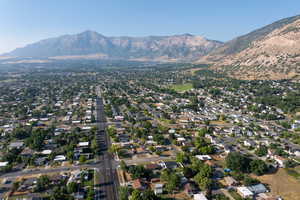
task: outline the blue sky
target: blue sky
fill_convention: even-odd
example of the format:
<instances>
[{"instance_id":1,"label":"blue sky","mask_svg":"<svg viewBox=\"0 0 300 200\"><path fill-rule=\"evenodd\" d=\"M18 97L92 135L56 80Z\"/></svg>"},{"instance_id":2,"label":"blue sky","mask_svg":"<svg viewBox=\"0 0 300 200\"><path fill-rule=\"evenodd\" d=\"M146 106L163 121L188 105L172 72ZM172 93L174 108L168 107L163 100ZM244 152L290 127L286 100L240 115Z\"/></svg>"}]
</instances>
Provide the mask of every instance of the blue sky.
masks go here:
<instances>
[{"instance_id":1,"label":"blue sky","mask_svg":"<svg viewBox=\"0 0 300 200\"><path fill-rule=\"evenodd\" d=\"M105 35L112 36L126 35L131 36L162 35L167 35L187 33L204 36L211 39L226 41L282 18L300 14L300 0L184 0L0 0L0 53L6 52L18 47L46 38L67 34L72 34L81 32L85 30L94 30Z\"/></svg>"}]
</instances>

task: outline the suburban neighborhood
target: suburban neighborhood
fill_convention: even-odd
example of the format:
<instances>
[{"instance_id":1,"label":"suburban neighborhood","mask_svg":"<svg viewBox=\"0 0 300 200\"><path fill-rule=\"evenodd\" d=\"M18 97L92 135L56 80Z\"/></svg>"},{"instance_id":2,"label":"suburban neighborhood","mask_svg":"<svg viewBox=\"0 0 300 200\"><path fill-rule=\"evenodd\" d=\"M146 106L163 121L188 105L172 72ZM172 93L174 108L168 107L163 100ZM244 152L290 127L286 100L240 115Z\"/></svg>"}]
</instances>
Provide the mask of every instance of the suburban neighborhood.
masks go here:
<instances>
[{"instance_id":1,"label":"suburban neighborhood","mask_svg":"<svg viewBox=\"0 0 300 200\"><path fill-rule=\"evenodd\" d=\"M0 164L1 176L1 199L164 199L189 199L201 200L210 199L223 200L256 199L261 200L286 199L291 194L286 188L292 179L299 180L300 174L300 115L296 112L299 107L299 84L288 81L241 81L223 77L208 70L203 66L188 64L174 67L157 66L122 68L115 70L100 69L93 72L72 71L58 74L54 70L50 73L43 66L38 73L29 68L23 76L6 73L7 78L16 77L12 82L0 81L0 123L1 141L0 146L1 160ZM271 181L281 176L286 177L287 185L281 185L279 180ZM299 183L290 188L299 187Z\"/></svg>"}]
</instances>

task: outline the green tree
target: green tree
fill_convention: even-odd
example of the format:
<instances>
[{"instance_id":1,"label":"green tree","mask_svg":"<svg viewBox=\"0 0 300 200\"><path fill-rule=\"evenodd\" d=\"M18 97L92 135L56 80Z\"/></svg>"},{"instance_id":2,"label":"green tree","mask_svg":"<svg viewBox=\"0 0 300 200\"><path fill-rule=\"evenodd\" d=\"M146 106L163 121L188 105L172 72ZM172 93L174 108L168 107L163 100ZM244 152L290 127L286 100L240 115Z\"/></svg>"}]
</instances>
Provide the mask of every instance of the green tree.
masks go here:
<instances>
[{"instance_id":1,"label":"green tree","mask_svg":"<svg viewBox=\"0 0 300 200\"><path fill-rule=\"evenodd\" d=\"M69 194L76 193L74 192L78 191L78 184L75 182L70 182L67 186L67 190Z\"/></svg>"},{"instance_id":2,"label":"green tree","mask_svg":"<svg viewBox=\"0 0 300 200\"><path fill-rule=\"evenodd\" d=\"M16 127L13 131L11 135L13 138L22 139L26 138L30 136L30 131L32 131L22 127Z\"/></svg>"},{"instance_id":3,"label":"green tree","mask_svg":"<svg viewBox=\"0 0 300 200\"><path fill-rule=\"evenodd\" d=\"M172 192L177 189L178 189L178 188L180 185L180 177L179 175L175 173L171 173L169 176L168 181L166 185L166 187L167 191L171 193Z\"/></svg>"},{"instance_id":4,"label":"green tree","mask_svg":"<svg viewBox=\"0 0 300 200\"><path fill-rule=\"evenodd\" d=\"M226 120L226 116L223 114L221 114L219 118L220 121L225 121Z\"/></svg>"},{"instance_id":5,"label":"green tree","mask_svg":"<svg viewBox=\"0 0 300 200\"><path fill-rule=\"evenodd\" d=\"M126 171L128 170L128 168L124 160L123 159L120 163L120 166L121 170Z\"/></svg>"},{"instance_id":6,"label":"green tree","mask_svg":"<svg viewBox=\"0 0 300 200\"><path fill-rule=\"evenodd\" d=\"M245 176L243 181L245 186L249 186L254 185L259 183L260 182L256 179L252 178L248 176Z\"/></svg>"},{"instance_id":7,"label":"green tree","mask_svg":"<svg viewBox=\"0 0 300 200\"><path fill-rule=\"evenodd\" d=\"M87 196L87 200L94 200L95 194L94 187L89 187Z\"/></svg>"},{"instance_id":8,"label":"green tree","mask_svg":"<svg viewBox=\"0 0 300 200\"><path fill-rule=\"evenodd\" d=\"M216 151L215 150L213 146L203 146L205 147L200 147L199 150L200 153L203 154L212 154Z\"/></svg>"},{"instance_id":9,"label":"green tree","mask_svg":"<svg viewBox=\"0 0 300 200\"><path fill-rule=\"evenodd\" d=\"M226 158L225 160L226 162L226 166L231 169L240 172L248 172L249 170L249 165L251 160L243 155L237 152L230 152Z\"/></svg>"},{"instance_id":10,"label":"green tree","mask_svg":"<svg viewBox=\"0 0 300 200\"><path fill-rule=\"evenodd\" d=\"M206 133L207 134L208 133L208 129L206 128L201 128L198 132L198 136L200 137L204 137Z\"/></svg>"},{"instance_id":11,"label":"green tree","mask_svg":"<svg viewBox=\"0 0 300 200\"><path fill-rule=\"evenodd\" d=\"M131 195L131 196L130 200L138 200L142 199L141 192L138 190L134 190Z\"/></svg>"},{"instance_id":12,"label":"green tree","mask_svg":"<svg viewBox=\"0 0 300 200\"><path fill-rule=\"evenodd\" d=\"M128 187L120 187L119 190L119 196L120 200L128 200L131 192L131 189Z\"/></svg>"},{"instance_id":13,"label":"green tree","mask_svg":"<svg viewBox=\"0 0 300 200\"><path fill-rule=\"evenodd\" d=\"M223 194L218 194L213 196L215 197L212 199L219 200L230 200L228 197Z\"/></svg>"},{"instance_id":14,"label":"green tree","mask_svg":"<svg viewBox=\"0 0 300 200\"><path fill-rule=\"evenodd\" d=\"M94 153L97 154L99 152L99 148L100 148L96 139L93 139L91 143L91 147Z\"/></svg>"},{"instance_id":15,"label":"green tree","mask_svg":"<svg viewBox=\"0 0 300 200\"><path fill-rule=\"evenodd\" d=\"M155 195L153 191L148 189L149 190L147 190L142 193L142 199L145 200L160 200L160 198Z\"/></svg>"},{"instance_id":16,"label":"green tree","mask_svg":"<svg viewBox=\"0 0 300 200\"><path fill-rule=\"evenodd\" d=\"M211 179L207 177L203 177L199 172L194 178L194 179L197 183L199 185L200 189L205 190L210 190L212 186L212 182L213 183Z\"/></svg>"},{"instance_id":17,"label":"green tree","mask_svg":"<svg viewBox=\"0 0 300 200\"><path fill-rule=\"evenodd\" d=\"M210 121L208 120L206 120L205 123L206 126L209 126L210 125Z\"/></svg>"},{"instance_id":18,"label":"green tree","mask_svg":"<svg viewBox=\"0 0 300 200\"><path fill-rule=\"evenodd\" d=\"M268 152L268 148L265 146L260 146L257 150L256 148L255 154L260 157L265 156L266 156Z\"/></svg>"},{"instance_id":19,"label":"green tree","mask_svg":"<svg viewBox=\"0 0 300 200\"><path fill-rule=\"evenodd\" d=\"M183 169L183 173L185 177L189 178L193 178L196 174L196 172L189 167L184 167Z\"/></svg>"},{"instance_id":20,"label":"green tree","mask_svg":"<svg viewBox=\"0 0 300 200\"><path fill-rule=\"evenodd\" d=\"M120 149L120 147L118 145L112 144L109 149L109 152L112 153L117 153Z\"/></svg>"},{"instance_id":21,"label":"green tree","mask_svg":"<svg viewBox=\"0 0 300 200\"><path fill-rule=\"evenodd\" d=\"M66 190L58 186L55 186L52 191L51 195L50 196L50 200L55 200L60 199L64 200L68 198L67 193L68 192L64 191Z\"/></svg>"},{"instance_id":22,"label":"green tree","mask_svg":"<svg viewBox=\"0 0 300 200\"><path fill-rule=\"evenodd\" d=\"M128 171L131 175L133 179L144 178L148 178L150 176L151 172L151 171L148 170L143 167L145 166L139 165L135 166L131 166Z\"/></svg>"},{"instance_id":23,"label":"green tree","mask_svg":"<svg viewBox=\"0 0 300 200\"><path fill-rule=\"evenodd\" d=\"M44 144L44 140L47 134L47 131L42 129L37 129L33 131L32 132L32 133L30 137L28 138L26 142L28 146L32 149L40 151L42 148Z\"/></svg>"},{"instance_id":24,"label":"green tree","mask_svg":"<svg viewBox=\"0 0 300 200\"><path fill-rule=\"evenodd\" d=\"M86 162L86 157L84 155L80 155L79 160L80 163L82 164Z\"/></svg>"},{"instance_id":25,"label":"green tree","mask_svg":"<svg viewBox=\"0 0 300 200\"><path fill-rule=\"evenodd\" d=\"M73 161L74 157L74 152L72 151L68 151L67 154L67 159L70 159L68 160Z\"/></svg>"},{"instance_id":26,"label":"green tree","mask_svg":"<svg viewBox=\"0 0 300 200\"><path fill-rule=\"evenodd\" d=\"M259 176L264 174L268 171L268 167L266 163L264 161L260 160L254 160L250 162L250 168L251 172L252 172Z\"/></svg>"},{"instance_id":27,"label":"green tree","mask_svg":"<svg viewBox=\"0 0 300 200\"><path fill-rule=\"evenodd\" d=\"M182 163L183 164L188 162L189 161L189 157L185 154L187 153L181 152L180 152L176 154L176 161Z\"/></svg>"},{"instance_id":28,"label":"green tree","mask_svg":"<svg viewBox=\"0 0 300 200\"><path fill-rule=\"evenodd\" d=\"M41 192L46 190L46 188L47 190L50 184L50 180L48 176L47 175L43 175L41 176L37 179L37 183L35 189L36 192Z\"/></svg>"},{"instance_id":29,"label":"green tree","mask_svg":"<svg viewBox=\"0 0 300 200\"><path fill-rule=\"evenodd\" d=\"M198 173L201 177L208 177L208 178L212 176L213 172L213 171L212 167L206 164L203 164L200 169Z\"/></svg>"},{"instance_id":30,"label":"green tree","mask_svg":"<svg viewBox=\"0 0 300 200\"><path fill-rule=\"evenodd\" d=\"M202 137L197 137L195 140L194 145L195 143L196 148L198 148L198 149L202 147L205 147L207 144L204 138Z\"/></svg>"}]
</instances>

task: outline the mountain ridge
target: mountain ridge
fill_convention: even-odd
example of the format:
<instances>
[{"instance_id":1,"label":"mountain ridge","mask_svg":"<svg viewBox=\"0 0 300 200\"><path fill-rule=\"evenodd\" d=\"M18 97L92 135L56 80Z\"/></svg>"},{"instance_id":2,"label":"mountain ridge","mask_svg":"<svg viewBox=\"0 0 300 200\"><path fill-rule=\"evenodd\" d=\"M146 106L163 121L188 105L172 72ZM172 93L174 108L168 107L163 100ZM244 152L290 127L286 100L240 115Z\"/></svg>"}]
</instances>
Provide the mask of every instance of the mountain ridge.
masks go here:
<instances>
[{"instance_id":1,"label":"mountain ridge","mask_svg":"<svg viewBox=\"0 0 300 200\"><path fill-rule=\"evenodd\" d=\"M272 23L262 27L254 30L246 34L233 38L233 39L223 43L223 45L209 53L207 56L202 59L202 61L217 61L221 59L221 58L232 54L237 53L247 48L250 43L261 38L265 36L276 29L280 28L297 20L300 19L300 15L296 15L296 16L289 17L278 20Z\"/></svg>"},{"instance_id":2,"label":"mountain ridge","mask_svg":"<svg viewBox=\"0 0 300 200\"><path fill-rule=\"evenodd\" d=\"M208 63L212 64L211 69L239 79L281 79L300 78L300 15L295 16L282 19L235 38L225 43L219 41L206 39L205 37L194 35L188 33L168 36L144 36L140 37L122 36L109 37L90 30L71 35L63 35L58 37L46 39L26 46L22 48L18 48L3 56L38 57L44 57L54 59L109 59L143 61L162 61L179 62Z\"/></svg>"},{"instance_id":3,"label":"mountain ridge","mask_svg":"<svg viewBox=\"0 0 300 200\"><path fill-rule=\"evenodd\" d=\"M212 51L207 55L200 58L197 62L202 63L211 63L212 65L211 69L228 75L235 78L242 79L300 79L300 15L295 16L286 18L279 20L261 28L255 30L249 33L238 37L225 43L218 48Z\"/></svg>"},{"instance_id":4,"label":"mountain ridge","mask_svg":"<svg viewBox=\"0 0 300 200\"><path fill-rule=\"evenodd\" d=\"M208 53L212 50L220 46L222 42L214 40L209 40L203 37L190 34L186 34L167 36L151 36L135 37L125 36L113 37L105 36L94 31L87 30L78 34L68 35L64 35L57 37L41 40L35 43L29 44L24 47L16 49L3 55L8 56L31 57L49 57L82 55L101 54L107 59L156 59L161 58L177 60L186 60L190 61L195 60Z\"/></svg>"}]
</instances>

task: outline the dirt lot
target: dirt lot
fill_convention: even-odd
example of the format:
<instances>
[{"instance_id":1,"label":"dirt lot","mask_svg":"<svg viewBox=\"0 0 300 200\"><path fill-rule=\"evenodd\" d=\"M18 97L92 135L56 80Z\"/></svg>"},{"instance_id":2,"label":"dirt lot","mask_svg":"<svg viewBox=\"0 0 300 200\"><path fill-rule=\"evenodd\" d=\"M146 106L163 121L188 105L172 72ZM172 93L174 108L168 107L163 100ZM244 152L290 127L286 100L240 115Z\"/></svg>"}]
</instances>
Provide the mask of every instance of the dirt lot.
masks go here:
<instances>
[{"instance_id":1,"label":"dirt lot","mask_svg":"<svg viewBox=\"0 0 300 200\"><path fill-rule=\"evenodd\" d=\"M263 183L266 183L271 189L271 193L274 195L278 195L282 197L286 200L299 200L300 198L300 181L297 180L293 177L287 174L287 172L283 169L279 169L276 174L266 175L260 177L256 177Z\"/></svg>"},{"instance_id":2,"label":"dirt lot","mask_svg":"<svg viewBox=\"0 0 300 200\"><path fill-rule=\"evenodd\" d=\"M173 195L166 195L166 197L170 198L174 198L182 200L191 200L192 198L187 196L184 192L180 192L182 193L178 193Z\"/></svg>"}]
</instances>

